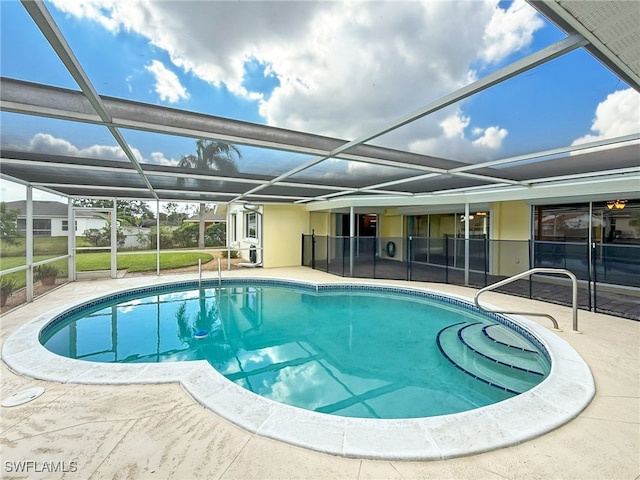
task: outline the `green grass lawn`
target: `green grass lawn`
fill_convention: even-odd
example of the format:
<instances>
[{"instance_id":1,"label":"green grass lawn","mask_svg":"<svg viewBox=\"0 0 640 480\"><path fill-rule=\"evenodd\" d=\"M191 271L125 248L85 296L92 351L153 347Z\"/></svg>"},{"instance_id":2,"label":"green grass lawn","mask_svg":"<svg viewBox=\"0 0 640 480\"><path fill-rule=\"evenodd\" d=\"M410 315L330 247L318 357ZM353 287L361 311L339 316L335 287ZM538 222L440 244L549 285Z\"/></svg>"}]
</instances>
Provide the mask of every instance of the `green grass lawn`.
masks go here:
<instances>
[{"instance_id":1,"label":"green grass lawn","mask_svg":"<svg viewBox=\"0 0 640 480\"><path fill-rule=\"evenodd\" d=\"M198 259L202 259L202 265L214 259L211 254L194 252L167 252L160 254L160 266L161 270L171 269L197 265ZM126 270L130 272L144 272L156 270L156 253L135 253L133 254L117 254L117 270ZM95 253L83 253L77 255L77 271L110 270L110 252L97 252ZM25 257L0 257L0 270L8 269L25 264ZM26 283L26 276L24 271L7 275L16 279L16 289L24 287ZM52 263L60 270L60 277L68 277L67 259ZM34 263L52 257L49 255L34 256Z\"/></svg>"},{"instance_id":2,"label":"green grass lawn","mask_svg":"<svg viewBox=\"0 0 640 480\"><path fill-rule=\"evenodd\" d=\"M160 266L161 270L197 265L200 258L204 264L214 259L211 254L194 252L168 252L160 254ZM131 272L156 271L156 253L139 253L137 254L117 254L117 267L119 271L125 269ZM93 253L79 254L77 257L77 271L83 271L106 270L110 269L110 252Z\"/></svg>"},{"instance_id":3,"label":"green grass lawn","mask_svg":"<svg viewBox=\"0 0 640 480\"><path fill-rule=\"evenodd\" d=\"M33 240L34 244L34 255L52 257L67 254L68 242L67 237L45 237L35 236ZM26 251L26 241L23 237L10 242L0 239L0 256L5 257L24 256Z\"/></svg>"}]
</instances>

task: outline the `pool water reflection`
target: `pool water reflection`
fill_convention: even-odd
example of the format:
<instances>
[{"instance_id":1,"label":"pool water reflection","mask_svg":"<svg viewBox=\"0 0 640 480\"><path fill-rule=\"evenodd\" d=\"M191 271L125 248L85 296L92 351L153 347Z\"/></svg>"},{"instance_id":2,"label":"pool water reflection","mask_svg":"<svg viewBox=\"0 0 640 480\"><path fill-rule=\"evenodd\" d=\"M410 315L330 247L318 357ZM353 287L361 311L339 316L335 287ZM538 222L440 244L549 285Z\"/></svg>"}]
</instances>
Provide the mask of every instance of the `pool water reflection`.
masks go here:
<instances>
[{"instance_id":1,"label":"pool water reflection","mask_svg":"<svg viewBox=\"0 0 640 480\"><path fill-rule=\"evenodd\" d=\"M436 347L436 335L446 327L460 322L491 325L496 323L479 313L419 297L370 291L332 291L319 293L309 288L229 284L219 288L179 289L138 298L134 297L107 301L57 323L44 331L41 341L49 351L68 357L98 362L120 362L124 363L205 360L230 380L253 392L276 401L323 413L366 418L413 418L460 412L501 401L514 395L478 381L451 364ZM541 367L548 373L548 361L541 355Z\"/></svg>"}]
</instances>

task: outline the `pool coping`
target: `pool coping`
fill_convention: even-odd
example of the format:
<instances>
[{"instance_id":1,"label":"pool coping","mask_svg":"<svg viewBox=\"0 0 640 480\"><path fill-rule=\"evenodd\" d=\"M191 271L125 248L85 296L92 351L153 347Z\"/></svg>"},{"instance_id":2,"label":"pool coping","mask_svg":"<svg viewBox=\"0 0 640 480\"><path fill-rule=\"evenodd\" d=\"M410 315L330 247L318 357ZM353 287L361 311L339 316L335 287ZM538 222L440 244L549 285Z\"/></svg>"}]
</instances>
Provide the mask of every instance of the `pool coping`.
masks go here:
<instances>
[{"instance_id":1,"label":"pool coping","mask_svg":"<svg viewBox=\"0 0 640 480\"><path fill-rule=\"evenodd\" d=\"M256 395L228 380L205 361L125 364L98 363L61 357L45 349L39 341L39 333L56 316L95 297L88 297L52 310L23 325L5 340L2 350L2 359L15 372L44 380L67 383L112 385L123 384L180 383L186 392L200 404L229 421L255 434L313 450L346 457L394 460L435 460L470 455L519 444L544 434L572 420L588 405L595 394L595 384L588 365L569 344L546 328L522 316L501 315L525 328L540 340L548 351L552 364L548 378L529 391L499 403L461 413L414 419L369 419L342 417L310 411L276 402ZM422 287L358 281L356 285L424 292L472 304L471 299ZM259 277L261 281L288 282L304 285L354 285L353 282L317 282L286 278ZM110 295L139 290L139 288L113 289ZM254 281L256 277L232 277L229 281ZM178 283L174 281L157 284L152 287ZM497 308L483 302L487 308Z\"/></svg>"}]
</instances>

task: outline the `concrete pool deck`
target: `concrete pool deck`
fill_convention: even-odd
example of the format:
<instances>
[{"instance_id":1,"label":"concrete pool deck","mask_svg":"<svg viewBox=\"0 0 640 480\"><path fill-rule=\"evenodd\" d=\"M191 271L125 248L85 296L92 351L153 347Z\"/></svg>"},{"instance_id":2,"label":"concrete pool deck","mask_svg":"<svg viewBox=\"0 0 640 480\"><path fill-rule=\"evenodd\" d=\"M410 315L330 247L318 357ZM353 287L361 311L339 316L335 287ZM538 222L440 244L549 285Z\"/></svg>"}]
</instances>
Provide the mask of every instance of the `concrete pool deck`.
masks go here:
<instances>
[{"instance_id":1,"label":"concrete pool deck","mask_svg":"<svg viewBox=\"0 0 640 480\"><path fill-rule=\"evenodd\" d=\"M588 363L596 382L596 396L589 406L573 421L547 434L516 446L463 458L429 462L360 460L323 454L288 445L250 433L217 416L194 401L178 384L147 385L85 385L48 382L14 374L3 363L2 398L28 387L41 386L47 390L42 396L25 405L2 409L2 474L11 476L18 462L35 462L29 475L14 475L38 478L58 478L64 474L35 473L46 462L73 462L77 472L65 474L73 478L419 478L636 478L640 472L640 370L639 366L640 326L638 322L579 311L581 334L571 333L571 310L567 308L488 292L483 300L506 309L545 310L557 317L563 330L558 335L574 347ZM195 278L192 274L78 282L66 285L33 303L4 315L1 320L3 341L18 328L38 316L77 299L141 285ZM224 272L225 276L258 276L281 277L324 282L349 280L300 267L296 268ZM456 286L414 283L410 286L420 285L437 291L472 297L474 290ZM548 328L548 319L535 321Z\"/></svg>"}]
</instances>

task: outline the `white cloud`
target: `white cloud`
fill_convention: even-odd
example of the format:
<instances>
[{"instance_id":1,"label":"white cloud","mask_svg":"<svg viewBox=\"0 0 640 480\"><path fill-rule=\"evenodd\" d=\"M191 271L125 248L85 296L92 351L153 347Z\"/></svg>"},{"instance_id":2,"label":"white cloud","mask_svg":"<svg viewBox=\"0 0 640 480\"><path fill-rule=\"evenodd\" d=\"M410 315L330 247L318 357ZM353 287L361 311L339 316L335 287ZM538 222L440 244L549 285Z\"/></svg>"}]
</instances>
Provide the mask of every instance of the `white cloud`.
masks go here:
<instances>
[{"instance_id":1,"label":"white cloud","mask_svg":"<svg viewBox=\"0 0 640 480\"><path fill-rule=\"evenodd\" d=\"M179 160L171 158L172 159L167 159L164 154L165 153L159 152L151 152L151 163L168 166L178 166Z\"/></svg>"},{"instance_id":2,"label":"white cloud","mask_svg":"<svg viewBox=\"0 0 640 480\"><path fill-rule=\"evenodd\" d=\"M28 143L27 150L32 151L64 156L83 157L102 159L121 160L129 161L125 154L119 146L101 145L94 145L84 148L78 148L67 140L55 137L50 134L44 133L37 133ZM136 159L140 161L144 160L141 154L136 148L130 147Z\"/></svg>"},{"instance_id":3,"label":"white cloud","mask_svg":"<svg viewBox=\"0 0 640 480\"><path fill-rule=\"evenodd\" d=\"M150 43L168 53L174 66L217 86L223 85L234 94L259 102L259 112L269 125L352 139L392 123L405 114L469 83L485 65L499 62L514 52L529 47L534 31L542 26L533 9L522 0L516 0L506 11L500 8L497 0L468 1L330 2L170 2L98 0L79 2L72 0L52 0L53 4L68 14L96 21L111 31L125 30L135 32L149 39ZM474 144L459 133L460 125L450 124L446 130L441 128L442 116L435 115L380 140L393 147L440 145L444 140L468 150L475 146L485 150L495 148L502 129L485 133ZM245 62L252 59L266 66L281 83L267 98L258 91L249 91L243 84ZM170 101L181 96L168 84L156 89Z\"/></svg>"},{"instance_id":4,"label":"white cloud","mask_svg":"<svg viewBox=\"0 0 640 480\"><path fill-rule=\"evenodd\" d=\"M3 178L0 178L0 201L7 202L22 200L26 200L26 186L12 182ZM67 201L65 197L49 193L34 187L32 192L33 200L52 201L58 201L63 202Z\"/></svg>"},{"instance_id":5,"label":"white cloud","mask_svg":"<svg viewBox=\"0 0 640 480\"><path fill-rule=\"evenodd\" d=\"M470 117L463 114L460 109L456 109L452 114L450 110L443 111L440 116L445 117L438 123L442 134L438 135L432 132L428 135L410 142L409 148L412 152L435 155L445 158L450 158L464 161L483 160L494 158L496 153L500 150L503 141L508 134L508 130L498 126L483 127L477 126L470 127L472 121Z\"/></svg>"},{"instance_id":6,"label":"white cloud","mask_svg":"<svg viewBox=\"0 0 640 480\"><path fill-rule=\"evenodd\" d=\"M470 122L470 118L463 115L458 111L457 113L448 117L440 123L446 137L449 138L453 138L457 137L464 138L464 129L468 126Z\"/></svg>"},{"instance_id":7,"label":"white cloud","mask_svg":"<svg viewBox=\"0 0 640 480\"><path fill-rule=\"evenodd\" d=\"M175 103L182 99L187 99L189 96L184 86L182 86L178 77L175 73L167 69L161 61L153 60L150 65L145 67L148 71L152 73L155 79L155 90L162 101L167 101L171 103Z\"/></svg>"},{"instance_id":8,"label":"white cloud","mask_svg":"<svg viewBox=\"0 0 640 480\"><path fill-rule=\"evenodd\" d=\"M599 103L597 107L591 129L591 133L583 136L575 140L571 145L576 145L606 139L613 138L640 132L640 93L630 88L623 90L619 90L608 95L606 99Z\"/></svg>"},{"instance_id":9,"label":"white cloud","mask_svg":"<svg viewBox=\"0 0 640 480\"><path fill-rule=\"evenodd\" d=\"M507 10L496 8L492 17L485 30L483 39L485 48L481 58L490 63L498 62L513 53L526 47L532 43L534 32L543 26L543 21L530 6L526 4L524 0L515 0Z\"/></svg>"},{"instance_id":10,"label":"white cloud","mask_svg":"<svg viewBox=\"0 0 640 480\"><path fill-rule=\"evenodd\" d=\"M506 129L492 126L484 130L481 134L481 136L472 142L475 145L485 147L492 150L496 150L500 148L503 140L507 135L508 133Z\"/></svg>"},{"instance_id":11,"label":"white cloud","mask_svg":"<svg viewBox=\"0 0 640 480\"><path fill-rule=\"evenodd\" d=\"M30 139L26 148L29 151L45 153L64 156L79 157L113 160L117 160L129 162L129 160L119 146L115 145L93 145L83 148L79 148L66 139L56 137L47 133L38 133ZM152 152L149 159L144 158L138 148L128 145L137 161L141 163L147 163L170 166L176 166L180 160L172 158L167 158L163 152Z\"/></svg>"}]
</instances>

